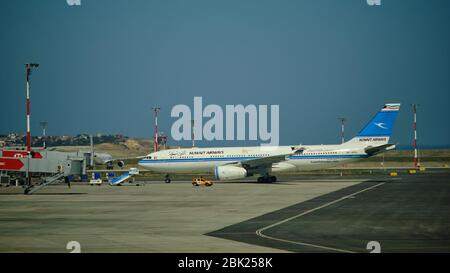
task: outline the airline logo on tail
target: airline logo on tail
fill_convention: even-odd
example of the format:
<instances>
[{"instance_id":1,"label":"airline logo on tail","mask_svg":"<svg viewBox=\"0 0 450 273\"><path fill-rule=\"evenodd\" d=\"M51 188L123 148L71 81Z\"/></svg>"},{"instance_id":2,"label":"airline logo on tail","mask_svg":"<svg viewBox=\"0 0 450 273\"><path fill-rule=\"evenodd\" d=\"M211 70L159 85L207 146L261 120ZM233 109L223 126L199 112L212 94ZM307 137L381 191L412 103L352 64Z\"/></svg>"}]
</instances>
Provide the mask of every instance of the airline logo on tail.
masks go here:
<instances>
[{"instance_id":1,"label":"airline logo on tail","mask_svg":"<svg viewBox=\"0 0 450 273\"><path fill-rule=\"evenodd\" d=\"M375 125L382 129L389 129L387 128L385 123L374 123Z\"/></svg>"}]
</instances>

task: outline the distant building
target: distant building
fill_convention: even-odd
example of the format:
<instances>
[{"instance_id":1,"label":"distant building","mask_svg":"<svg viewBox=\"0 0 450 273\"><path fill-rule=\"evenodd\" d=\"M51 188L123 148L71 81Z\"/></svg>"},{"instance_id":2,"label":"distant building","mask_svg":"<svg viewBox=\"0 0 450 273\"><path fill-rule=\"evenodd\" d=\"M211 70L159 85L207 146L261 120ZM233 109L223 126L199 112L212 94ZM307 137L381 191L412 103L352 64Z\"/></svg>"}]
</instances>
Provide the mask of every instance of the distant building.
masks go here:
<instances>
[{"instance_id":1,"label":"distant building","mask_svg":"<svg viewBox=\"0 0 450 273\"><path fill-rule=\"evenodd\" d=\"M9 135L8 133L8 139L14 141L15 141L18 136L18 135L14 133L10 133Z\"/></svg>"}]
</instances>

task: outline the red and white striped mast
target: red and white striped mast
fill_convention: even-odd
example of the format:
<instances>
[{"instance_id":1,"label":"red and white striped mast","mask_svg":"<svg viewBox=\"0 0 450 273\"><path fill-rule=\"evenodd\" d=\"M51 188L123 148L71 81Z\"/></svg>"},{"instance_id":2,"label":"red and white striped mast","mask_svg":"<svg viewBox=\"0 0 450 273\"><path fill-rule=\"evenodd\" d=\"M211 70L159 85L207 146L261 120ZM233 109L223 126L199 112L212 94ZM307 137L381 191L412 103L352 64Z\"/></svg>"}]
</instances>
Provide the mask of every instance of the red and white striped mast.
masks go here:
<instances>
[{"instance_id":1,"label":"red and white striped mast","mask_svg":"<svg viewBox=\"0 0 450 273\"><path fill-rule=\"evenodd\" d=\"M26 117L27 137L26 136L27 143L27 153L29 154L31 149L31 145L30 141L31 139L30 126L30 86L29 79L31 72L31 66L30 64L26 64L26 113Z\"/></svg>"},{"instance_id":2,"label":"red and white striped mast","mask_svg":"<svg viewBox=\"0 0 450 273\"><path fill-rule=\"evenodd\" d=\"M158 150L158 113L160 109L159 107L154 107L153 109L155 116L155 152L159 151Z\"/></svg>"},{"instance_id":3,"label":"red and white striped mast","mask_svg":"<svg viewBox=\"0 0 450 273\"><path fill-rule=\"evenodd\" d=\"M413 114L413 122L414 138L413 142L414 154L413 163L414 161L414 168L419 168L420 166L420 164L418 156L417 141L417 109L418 105L416 104L412 104Z\"/></svg>"},{"instance_id":4,"label":"red and white striped mast","mask_svg":"<svg viewBox=\"0 0 450 273\"><path fill-rule=\"evenodd\" d=\"M30 166L31 148L31 139L30 118L30 77L32 68L36 68L40 65L39 64L33 63L27 63L26 65L25 63L26 71L26 105L27 117L26 119L27 125L27 169L26 174L28 186L29 185L31 184L29 173Z\"/></svg>"}]
</instances>

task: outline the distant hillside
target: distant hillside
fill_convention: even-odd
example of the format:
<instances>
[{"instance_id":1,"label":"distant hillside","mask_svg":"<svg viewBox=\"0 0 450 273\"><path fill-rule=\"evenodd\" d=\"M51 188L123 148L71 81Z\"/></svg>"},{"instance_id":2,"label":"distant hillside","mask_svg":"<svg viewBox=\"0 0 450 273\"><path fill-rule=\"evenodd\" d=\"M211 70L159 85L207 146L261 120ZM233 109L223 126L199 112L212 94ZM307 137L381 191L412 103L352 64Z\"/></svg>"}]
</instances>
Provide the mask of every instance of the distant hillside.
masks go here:
<instances>
[{"instance_id":1,"label":"distant hillside","mask_svg":"<svg viewBox=\"0 0 450 273\"><path fill-rule=\"evenodd\" d=\"M105 152L110 154L114 157L135 156L144 155L154 151L154 141L146 139L128 139L123 142L118 144L110 143L105 143L94 145L94 149L99 152Z\"/></svg>"},{"instance_id":2,"label":"distant hillside","mask_svg":"<svg viewBox=\"0 0 450 273\"><path fill-rule=\"evenodd\" d=\"M114 143L103 143L94 145L94 150L97 152L103 152L111 154L113 157L118 158L140 156L148 154L154 151L154 141L149 139L140 139L128 138L122 142ZM87 145L71 146L56 146L52 147L59 151L71 152L75 151L84 150L88 150L91 148ZM175 148L172 146L166 146L166 148Z\"/></svg>"}]
</instances>

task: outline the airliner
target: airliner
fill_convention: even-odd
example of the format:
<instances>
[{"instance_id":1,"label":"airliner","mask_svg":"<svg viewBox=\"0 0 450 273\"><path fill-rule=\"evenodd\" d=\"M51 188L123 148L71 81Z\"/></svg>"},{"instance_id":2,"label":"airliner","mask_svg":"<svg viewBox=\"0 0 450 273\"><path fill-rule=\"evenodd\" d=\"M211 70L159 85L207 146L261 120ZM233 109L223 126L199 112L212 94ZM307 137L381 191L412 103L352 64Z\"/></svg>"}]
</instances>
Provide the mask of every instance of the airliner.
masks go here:
<instances>
[{"instance_id":1,"label":"airliner","mask_svg":"<svg viewBox=\"0 0 450 273\"><path fill-rule=\"evenodd\" d=\"M257 182L276 182L277 178L274 174L283 171L321 170L329 168L370 157L388 150L395 149L395 145L389 143L393 127L400 108L400 103L390 103L385 105L355 137L348 141L338 145L299 145L268 147L266 146L244 147L200 148L184 148L164 150L149 154L139 161L138 165L146 169L166 174L166 183L170 183L170 173L205 172L214 173L217 180L228 180L241 179L251 176L258 176Z\"/></svg>"}]
</instances>

